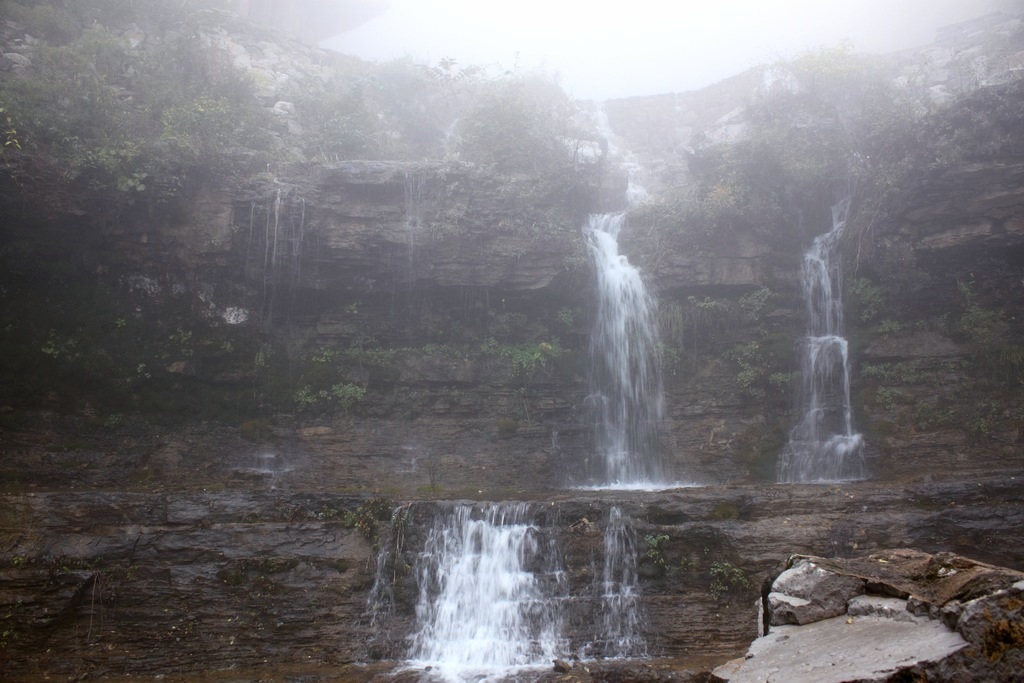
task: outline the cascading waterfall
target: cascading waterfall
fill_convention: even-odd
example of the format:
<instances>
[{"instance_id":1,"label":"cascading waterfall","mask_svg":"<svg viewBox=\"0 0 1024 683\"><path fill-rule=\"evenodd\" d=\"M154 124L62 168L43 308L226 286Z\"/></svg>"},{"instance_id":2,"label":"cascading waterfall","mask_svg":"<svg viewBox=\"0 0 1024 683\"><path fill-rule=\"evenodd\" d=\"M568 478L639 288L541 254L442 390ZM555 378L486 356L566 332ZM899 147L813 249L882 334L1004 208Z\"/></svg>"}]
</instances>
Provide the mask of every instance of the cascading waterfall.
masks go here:
<instances>
[{"instance_id":1,"label":"cascading waterfall","mask_svg":"<svg viewBox=\"0 0 1024 683\"><path fill-rule=\"evenodd\" d=\"M430 531L419 564L420 599L415 610L420 629L413 637L411 658L416 666L429 666L447 681L497 680L519 669L549 666L552 659L564 651L561 606L567 590L554 541L532 522L529 507L526 503L506 503L477 508L462 504Z\"/></svg>"},{"instance_id":2,"label":"cascading waterfall","mask_svg":"<svg viewBox=\"0 0 1024 683\"><path fill-rule=\"evenodd\" d=\"M591 342L591 392L588 399L596 414L599 451L603 460L603 471L598 478L604 485L617 488L652 488L662 483L664 478L658 445L658 431L663 412L663 395L658 363L658 337L654 301L647 291L639 272L618 249L618 236L624 222L624 213L590 215L584 231L597 276L598 302Z\"/></svg>"},{"instance_id":3,"label":"cascading waterfall","mask_svg":"<svg viewBox=\"0 0 1024 683\"><path fill-rule=\"evenodd\" d=\"M601 612L599 641L593 643L590 648L594 653L613 658L646 657L646 644L642 636L642 616L640 608L640 590L637 571L637 541L634 529L618 506L609 509L609 520L604 535L604 561L600 585Z\"/></svg>"},{"instance_id":4,"label":"cascading waterfall","mask_svg":"<svg viewBox=\"0 0 1024 683\"><path fill-rule=\"evenodd\" d=\"M779 482L830 482L864 478L863 437L853 429L848 358L848 344L843 334L842 285L841 261L838 247L848 216L851 200L847 198L832 207L832 230L816 238L803 258L802 283L809 321L802 363L801 405L805 410L802 419L791 431L789 441L779 458L778 477Z\"/></svg>"},{"instance_id":5,"label":"cascading waterfall","mask_svg":"<svg viewBox=\"0 0 1024 683\"><path fill-rule=\"evenodd\" d=\"M598 131L606 143L608 156L619 159L619 164L627 173L627 187L625 195L627 205L633 206L648 198L648 192L641 182L643 174L643 169L633 153L623 153L614 142L615 136L602 103L598 108L596 114L596 123Z\"/></svg>"}]
</instances>

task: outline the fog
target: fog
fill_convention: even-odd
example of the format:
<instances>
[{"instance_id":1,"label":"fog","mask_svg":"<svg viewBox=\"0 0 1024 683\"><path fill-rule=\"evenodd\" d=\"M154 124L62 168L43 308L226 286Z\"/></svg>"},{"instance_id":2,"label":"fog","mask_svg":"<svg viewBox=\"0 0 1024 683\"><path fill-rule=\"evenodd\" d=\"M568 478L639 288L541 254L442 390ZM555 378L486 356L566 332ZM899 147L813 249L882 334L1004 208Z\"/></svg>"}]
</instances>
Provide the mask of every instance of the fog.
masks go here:
<instances>
[{"instance_id":1,"label":"fog","mask_svg":"<svg viewBox=\"0 0 1024 683\"><path fill-rule=\"evenodd\" d=\"M817 47L849 43L859 52L888 52L930 43L938 27L995 11L1024 11L1024 0L723 0L716 2L653 0L610 1L605 0L391 0L387 11L354 30L324 42L323 46L369 59L384 60L407 57L423 63L434 63L446 57L462 65L488 65L495 71L541 68L556 76L567 92L580 99L604 99L698 89L763 62L784 58Z\"/></svg>"}]
</instances>

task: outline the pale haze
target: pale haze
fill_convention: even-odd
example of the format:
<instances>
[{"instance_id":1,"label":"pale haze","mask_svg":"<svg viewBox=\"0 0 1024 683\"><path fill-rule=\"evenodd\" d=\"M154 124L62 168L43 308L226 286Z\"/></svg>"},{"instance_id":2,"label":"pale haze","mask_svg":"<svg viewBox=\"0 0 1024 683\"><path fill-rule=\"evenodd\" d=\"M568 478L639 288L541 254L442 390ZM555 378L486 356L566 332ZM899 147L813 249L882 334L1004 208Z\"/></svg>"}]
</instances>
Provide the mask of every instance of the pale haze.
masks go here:
<instances>
[{"instance_id":1,"label":"pale haze","mask_svg":"<svg viewBox=\"0 0 1024 683\"><path fill-rule=\"evenodd\" d=\"M700 88L756 65L818 47L848 43L860 52L889 52L930 43L938 27L995 11L1024 11L1024 0L779 0L723 0L716 2L637 0L613 2L605 0L519 0L512 2L481 0L392 0L388 11L352 31L324 42L324 46L372 60L407 58L430 65L448 57L461 66L488 65L495 71L540 68L554 75L569 94L581 99L602 99L685 91Z\"/></svg>"}]
</instances>

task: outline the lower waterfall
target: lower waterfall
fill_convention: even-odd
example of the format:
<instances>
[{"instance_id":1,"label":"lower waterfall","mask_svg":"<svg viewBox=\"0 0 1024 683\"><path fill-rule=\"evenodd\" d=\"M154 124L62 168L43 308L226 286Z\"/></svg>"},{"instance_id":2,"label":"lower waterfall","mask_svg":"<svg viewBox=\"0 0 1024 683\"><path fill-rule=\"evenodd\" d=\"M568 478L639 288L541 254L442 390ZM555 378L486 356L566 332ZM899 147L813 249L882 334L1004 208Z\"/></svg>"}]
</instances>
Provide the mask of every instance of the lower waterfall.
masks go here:
<instances>
[{"instance_id":1,"label":"lower waterfall","mask_svg":"<svg viewBox=\"0 0 1024 683\"><path fill-rule=\"evenodd\" d=\"M551 660L565 652L567 646L563 638L561 605L567 591L555 539L533 523L527 503L497 503L479 507L460 505L446 518L439 519L427 537L419 562L418 579L420 594L416 612L419 629L412 637L411 665L429 668L446 681L500 680L519 669L550 666Z\"/></svg>"}]
</instances>

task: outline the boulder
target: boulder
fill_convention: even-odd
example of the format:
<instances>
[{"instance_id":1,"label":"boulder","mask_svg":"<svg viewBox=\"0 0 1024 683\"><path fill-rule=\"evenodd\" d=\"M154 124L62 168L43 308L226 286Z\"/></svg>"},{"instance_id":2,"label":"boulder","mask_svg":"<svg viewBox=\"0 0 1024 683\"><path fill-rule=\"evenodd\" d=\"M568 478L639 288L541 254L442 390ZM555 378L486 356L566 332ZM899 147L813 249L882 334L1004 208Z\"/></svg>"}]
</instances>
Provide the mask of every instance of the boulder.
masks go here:
<instances>
[{"instance_id":1,"label":"boulder","mask_svg":"<svg viewBox=\"0 0 1024 683\"><path fill-rule=\"evenodd\" d=\"M1024 668L1024 574L945 553L931 554L901 549L860 558L834 559L796 556L772 582L764 601L769 632L755 640L745 656L715 668L711 680L734 683L773 680L797 682L926 680L931 681L1014 680Z\"/></svg>"},{"instance_id":2,"label":"boulder","mask_svg":"<svg viewBox=\"0 0 1024 683\"><path fill-rule=\"evenodd\" d=\"M856 596L864 592L864 581L856 577L846 576L826 570L808 559L801 559L777 577L768 596L768 604L771 626L789 624L808 624L844 614L847 609L847 603Z\"/></svg>"}]
</instances>

